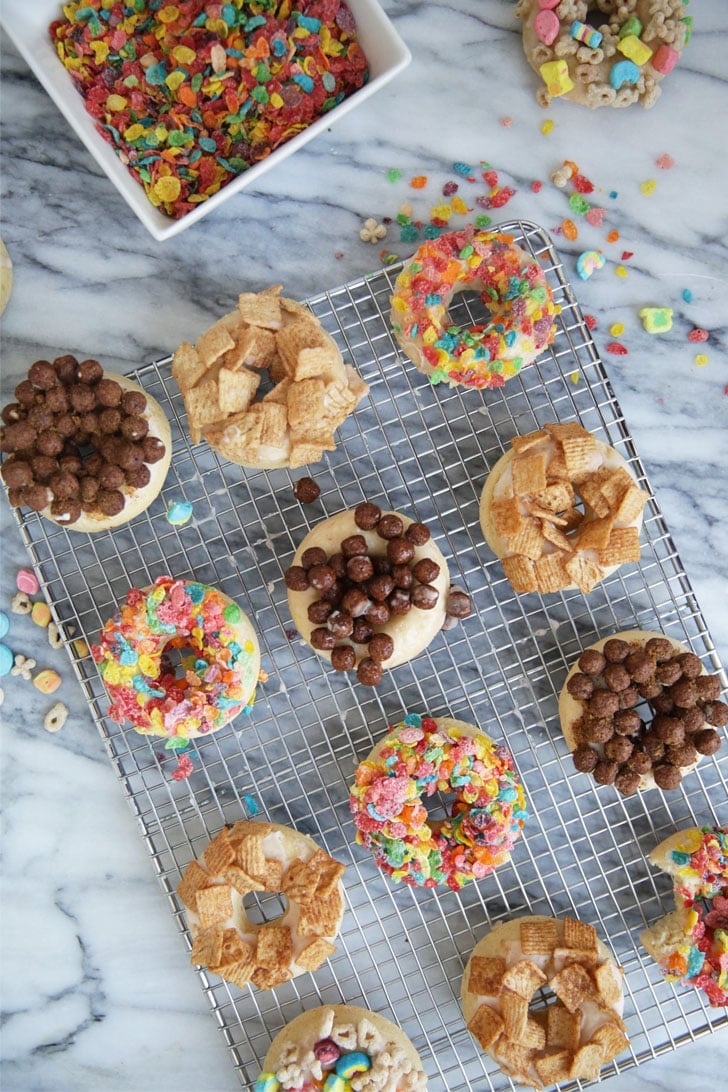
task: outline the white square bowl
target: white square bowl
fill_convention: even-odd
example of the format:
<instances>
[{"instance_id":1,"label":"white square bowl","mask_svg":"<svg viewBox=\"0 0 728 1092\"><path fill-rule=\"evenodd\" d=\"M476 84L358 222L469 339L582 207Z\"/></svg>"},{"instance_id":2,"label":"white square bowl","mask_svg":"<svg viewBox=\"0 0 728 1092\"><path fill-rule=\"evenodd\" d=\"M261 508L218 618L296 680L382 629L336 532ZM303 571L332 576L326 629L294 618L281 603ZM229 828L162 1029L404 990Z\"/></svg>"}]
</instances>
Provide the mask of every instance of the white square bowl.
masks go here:
<instances>
[{"instance_id":1,"label":"white square bowl","mask_svg":"<svg viewBox=\"0 0 728 1092\"><path fill-rule=\"evenodd\" d=\"M266 173L385 85L411 61L411 54L376 0L346 0L356 20L358 40L367 58L370 76L366 84L258 163L227 184L217 193L177 221L167 216L152 205L141 184L134 179L112 148L98 133L80 95L54 49L48 30L50 23L62 15L61 0L2 0L0 7L0 22L24 59L88 150L153 237L160 241L170 238L199 220L234 195L253 185Z\"/></svg>"}]
</instances>

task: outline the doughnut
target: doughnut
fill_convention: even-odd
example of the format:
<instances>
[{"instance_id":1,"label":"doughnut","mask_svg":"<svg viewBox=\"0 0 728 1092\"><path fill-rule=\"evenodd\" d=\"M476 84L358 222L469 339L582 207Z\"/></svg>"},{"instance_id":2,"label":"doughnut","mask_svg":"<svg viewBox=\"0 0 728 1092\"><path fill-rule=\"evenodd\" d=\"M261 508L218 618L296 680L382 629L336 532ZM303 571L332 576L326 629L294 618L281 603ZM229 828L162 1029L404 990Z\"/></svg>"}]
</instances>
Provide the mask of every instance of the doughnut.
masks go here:
<instances>
[{"instance_id":1,"label":"doughnut","mask_svg":"<svg viewBox=\"0 0 728 1092\"><path fill-rule=\"evenodd\" d=\"M640 939L648 953L660 966L667 980L700 989L705 992L712 1006L728 1006L728 827L703 826L681 830L661 842L648 856L652 864L673 878L676 908L642 932Z\"/></svg>"},{"instance_id":2,"label":"doughnut","mask_svg":"<svg viewBox=\"0 0 728 1092\"><path fill-rule=\"evenodd\" d=\"M129 590L123 603L103 626L98 643L92 646L92 655L111 700L108 715L120 724L128 719L139 734L190 739L216 731L242 712L250 712L260 671L260 653L257 637L249 620L238 605L221 591L194 581L160 576L151 587ZM169 654L179 649L179 671Z\"/></svg>"},{"instance_id":3,"label":"doughnut","mask_svg":"<svg viewBox=\"0 0 728 1092\"><path fill-rule=\"evenodd\" d=\"M273 1040L263 1063L264 1068L253 1087L253 1092L289 1092L322 1089L326 1092L426 1092L427 1080L417 1051L402 1030L379 1014L352 1005L334 1005L316 1008L303 1013L290 1022Z\"/></svg>"},{"instance_id":4,"label":"doughnut","mask_svg":"<svg viewBox=\"0 0 728 1092\"><path fill-rule=\"evenodd\" d=\"M396 512L382 512L379 507L366 501L352 510L346 510L316 525L304 538L285 574L291 617L302 639L339 671L356 670L358 680L365 685L378 685L384 669L395 667L415 657L429 645L439 630L470 614L470 596L450 584L446 561L424 525Z\"/></svg>"},{"instance_id":5,"label":"doughnut","mask_svg":"<svg viewBox=\"0 0 728 1092\"><path fill-rule=\"evenodd\" d=\"M422 244L396 279L391 304L391 321L396 340L408 358L429 378L431 383L487 389L500 387L534 360L555 339L554 317L560 312L540 265L525 251L515 244L513 235L497 232L477 232L471 225L463 230L445 233ZM490 314L490 320L470 326L456 326L447 312L455 293L466 290L479 293Z\"/></svg>"},{"instance_id":6,"label":"doughnut","mask_svg":"<svg viewBox=\"0 0 728 1092\"><path fill-rule=\"evenodd\" d=\"M600 1068L630 1046L623 1022L623 973L591 925L567 916L563 920L528 914L497 925L478 942L466 966L461 989L464 1019L475 1040L513 1081L537 1087L573 1080L598 1080Z\"/></svg>"},{"instance_id":7,"label":"doughnut","mask_svg":"<svg viewBox=\"0 0 728 1092\"><path fill-rule=\"evenodd\" d=\"M544 594L577 588L585 594L625 562L637 562L640 555L639 535L643 508L649 496L638 487L630 468L618 452L595 437L575 421L563 424L546 424L544 428L511 440L512 448L499 459L486 480L480 500L480 525L487 543L502 562L504 572L516 593L540 592Z\"/></svg>"},{"instance_id":8,"label":"doughnut","mask_svg":"<svg viewBox=\"0 0 728 1092\"><path fill-rule=\"evenodd\" d=\"M598 641L583 651L569 671L559 696L559 715L564 736L578 771L592 774L597 784L612 784L625 796L657 786L664 790L676 789L686 774L694 769L703 756L714 754L722 743L717 729L728 724L728 705L718 700L721 690L720 677L708 674L697 656L675 639L653 631L629 630Z\"/></svg>"},{"instance_id":9,"label":"doughnut","mask_svg":"<svg viewBox=\"0 0 728 1092\"><path fill-rule=\"evenodd\" d=\"M510 752L472 725L456 720L410 714L393 726L358 767L350 794L350 806L357 831L357 843L372 851L377 865L396 882L430 888L442 883L457 891L471 880L484 878L509 859L527 816L524 791L517 777ZM438 791L455 796L447 819L431 820L423 800Z\"/></svg>"},{"instance_id":10,"label":"doughnut","mask_svg":"<svg viewBox=\"0 0 728 1092\"><path fill-rule=\"evenodd\" d=\"M334 944L344 913L342 875L345 867L320 849L312 838L284 825L245 819L221 830L207 846L201 858L189 862L176 893L187 910L187 921L193 942L190 959L194 965L206 968L240 988L251 982L260 989L272 989L299 975L317 970L336 949ZM258 923L251 920L244 906L245 897L254 891L285 895L285 909L277 918Z\"/></svg>"},{"instance_id":11,"label":"doughnut","mask_svg":"<svg viewBox=\"0 0 728 1092\"><path fill-rule=\"evenodd\" d=\"M519 0L514 14L523 21L523 45L528 62L544 82L535 95L540 105L547 108L553 97L562 97L591 108L605 106L624 107L637 102L648 108L654 105L661 92L660 81L673 70L691 36L692 18L687 16L685 5L681 0Z\"/></svg>"},{"instance_id":12,"label":"doughnut","mask_svg":"<svg viewBox=\"0 0 728 1092\"><path fill-rule=\"evenodd\" d=\"M6 405L1 413L4 426L0 450L8 454L1 468L11 506L29 508L62 526L88 533L108 530L130 521L143 512L159 494L169 469L172 451L170 427L158 402L127 377L103 370L98 361L90 359L80 362L70 354L49 361L38 360L29 368L28 377L15 388L16 402Z\"/></svg>"},{"instance_id":13,"label":"doughnut","mask_svg":"<svg viewBox=\"0 0 728 1092\"><path fill-rule=\"evenodd\" d=\"M203 438L220 456L246 468L273 469L283 467L294 468L319 461L325 451L335 451L334 433L370 389L350 365L346 365L334 340L308 308L295 301L279 296L281 285L262 292L240 294L237 310L222 317L198 338L194 346L184 341L174 354L172 372L184 399L191 442L197 445Z\"/></svg>"}]
</instances>

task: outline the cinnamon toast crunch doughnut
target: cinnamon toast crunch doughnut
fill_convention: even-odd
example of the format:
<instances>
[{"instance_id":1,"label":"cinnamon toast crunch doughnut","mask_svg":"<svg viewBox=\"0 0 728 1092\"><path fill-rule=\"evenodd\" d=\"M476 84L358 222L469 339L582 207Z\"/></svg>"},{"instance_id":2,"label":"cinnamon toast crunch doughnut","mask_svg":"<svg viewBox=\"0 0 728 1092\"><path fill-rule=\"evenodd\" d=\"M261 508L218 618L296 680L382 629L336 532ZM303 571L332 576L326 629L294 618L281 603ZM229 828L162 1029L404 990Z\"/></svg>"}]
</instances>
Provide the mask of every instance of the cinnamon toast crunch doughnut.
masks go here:
<instances>
[{"instance_id":1,"label":"cinnamon toast crunch doughnut","mask_svg":"<svg viewBox=\"0 0 728 1092\"><path fill-rule=\"evenodd\" d=\"M1 448L8 455L1 468L11 505L30 508L62 526L89 534L123 525L143 512L159 494L169 469L172 451L170 427L159 403L128 377L104 370L97 360L78 361L72 354L49 361L35 361L26 378L15 389L16 402L5 406L1 414L4 424Z\"/></svg>"},{"instance_id":2,"label":"cinnamon toast crunch doughnut","mask_svg":"<svg viewBox=\"0 0 728 1092\"><path fill-rule=\"evenodd\" d=\"M219 832L206 848L201 858L189 863L176 892L185 907L193 944L190 960L242 988L250 982L262 989L271 989L299 975L317 970L336 949L334 942L343 919L344 907L342 876L345 867L325 853L312 838L289 827L257 820L243 820ZM285 895L285 908L279 916L260 924L251 920L244 907L244 897L252 892L270 892Z\"/></svg>"},{"instance_id":3,"label":"cinnamon toast crunch doughnut","mask_svg":"<svg viewBox=\"0 0 728 1092\"><path fill-rule=\"evenodd\" d=\"M709 675L697 656L677 640L653 631L630 630L599 640L584 650L569 671L559 697L559 712L562 730L578 771L591 773L598 784L613 784L624 796L658 786L664 790L676 789L684 776L695 768L703 756L715 753L722 743L718 730L728 724L728 706L719 700L721 685L718 675Z\"/></svg>"},{"instance_id":4,"label":"cinnamon toast crunch doughnut","mask_svg":"<svg viewBox=\"0 0 728 1092\"><path fill-rule=\"evenodd\" d=\"M215 732L243 711L251 711L260 670L260 649L254 629L240 607L220 590L192 581L160 576L150 588L129 590L124 601L103 627L98 642L90 650L112 701L108 715L122 724L127 718L138 733L187 739ZM180 671L171 661L170 652L180 650Z\"/></svg>"},{"instance_id":5,"label":"cinnamon toast crunch doughnut","mask_svg":"<svg viewBox=\"0 0 728 1092\"><path fill-rule=\"evenodd\" d=\"M560 312L540 265L506 232L478 232L471 226L461 231L450 232L423 243L396 279L391 304L391 320L396 339L408 358L435 384L459 385L481 389L499 387L529 364L552 342L555 335L554 317ZM454 325L447 311L455 293L465 290L478 291L489 311L491 320L468 327Z\"/></svg>"},{"instance_id":6,"label":"cinnamon toast crunch doughnut","mask_svg":"<svg viewBox=\"0 0 728 1092\"><path fill-rule=\"evenodd\" d=\"M647 494L639 488L627 463L615 449L602 442L576 422L558 424L546 424L543 429L512 439L512 448L498 460L486 480L480 500L480 525L487 543L502 562L504 571L516 594L539 591L544 594L577 587L585 594L622 564L640 560L639 533Z\"/></svg>"},{"instance_id":7,"label":"cinnamon toast crunch doughnut","mask_svg":"<svg viewBox=\"0 0 728 1092\"><path fill-rule=\"evenodd\" d=\"M315 526L303 539L285 575L291 616L301 637L338 671L356 670L358 680L366 685L378 685L384 670L402 664L425 650L448 619L467 617L471 610L469 595L451 588L447 564L427 527L401 514L382 511L377 505L366 502L340 513Z\"/></svg>"},{"instance_id":8,"label":"cinnamon toast crunch doughnut","mask_svg":"<svg viewBox=\"0 0 728 1092\"><path fill-rule=\"evenodd\" d=\"M728 827L701 826L678 831L656 846L649 855L650 862L673 878L675 909L642 932L640 939L649 954L661 967L666 979L703 990L713 1006L728 1006Z\"/></svg>"},{"instance_id":9,"label":"cinnamon toast crunch doughnut","mask_svg":"<svg viewBox=\"0 0 728 1092\"><path fill-rule=\"evenodd\" d=\"M653 106L661 92L660 81L672 71L690 37L692 20L681 0L526 0L518 0L515 16L523 20L523 45L528 62L544 81L536 96L540 106L547 107L553 97L561 97L592 108L604 106L623 107L639 102L645 107Z\"/></svg>"},{"instance_id":10,"label":"cinnamon toast crunch doughnut","mask_svg":"<svg viewBox=\"0 0 728 1092\"><path fill-rule=\"evenodd\" d=\"M592 926L573 918L556 919L537 915L520 917L497 925L477 943L465 969L461 989L464 1018L471 1034L503 1071L517 1083L539 1087L572 1079L597 1080L601 1068L629 1046L623 1023L623 973ZM545 990L552 991L556 999L544 997ZM531 1005L537 993L542 1003Z\"/></svg>"},{"instance_id":11,"label":"cinnamon toast crunch doughnut","mask_svg":"<svg viewBox=\"0 0 728 1092\"><path fill-rule=\"evenodd\" d=\"M272 469L282 467L294 468L319 461L325 451L335 450L334 433L370 389L351 365L345 364L337 344L309 309L296 301L280 296L281 285L259 293L241 293L236 311L226 314L198 338L194 346L184 341L174 354L172 370L185 402L191 442L196 445L204 438L222 457L247 468Z\"/></svg>"},{"instance_id":12,"label":"cinnamon toast crunch doughnut","mask_svg":"<svg viewBox=\"0 0 728 1092\"><path fill-rule=\"evenodd\" d=\"M324 1089L331 1092L426 1092L427 1080L417 1051L402 1030L381 1015L356 1006L336 1005L319 1007L301 1014L288 1024L272 1041L264 1061L264 1069L254 1085L253 1092L292 1092L303 1089Z\"/></svg>"}]
</instances>

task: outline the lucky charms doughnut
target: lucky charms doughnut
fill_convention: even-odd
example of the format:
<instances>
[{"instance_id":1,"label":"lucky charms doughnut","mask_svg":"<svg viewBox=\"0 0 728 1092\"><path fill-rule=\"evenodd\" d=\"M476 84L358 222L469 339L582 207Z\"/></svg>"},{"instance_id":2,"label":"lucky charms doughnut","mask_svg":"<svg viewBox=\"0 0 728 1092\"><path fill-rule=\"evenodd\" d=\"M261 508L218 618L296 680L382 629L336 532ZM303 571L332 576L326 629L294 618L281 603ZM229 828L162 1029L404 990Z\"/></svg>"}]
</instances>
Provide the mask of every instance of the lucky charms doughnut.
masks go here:
<instances>
[{"instance_id":1,"label":"lucky charms doughnut","mask_svg":"<svg viewBox=\"0 0 728 1092\"><path fill-rule=\"evenodd\" d=\"M661 93L660 82L676 65L691 34L692 18L687 16L683 0L523 0L519 0L514 14L523 20L523 45L528 62L544 81L536 96L539 104L546 108L553 97L562 97L592 108L603 106L625 107L639 101L644 107L652 107Z\"/></svg>"},{"instance_id":2,"label":"lucky charms doughnut","mask_svg":"<svg viewBox=\"0 0 728 1092\"><path fill-rule=\"evenodd\" d=\"M271 989L303 973L315 971L335 950L334 940L340 928L344 910L342 877L345 867L328 855L308 836L283 825L254 820L244 820L222 830L207 846L201 858L189 863L176 892L186 909L192 939L191 963L205 967L241 988L250 982L262 989ZM253 922L245 911L244 897L252 892L268 892L285 895L286 909L277 918L260 923Z\"/></svg>"},{"instance_id":3,"label":"lucky charms doughnut","mask_svg":"<svg viewBox=\"0 0 728 1092\"><path fill-rule=\"evenodd\" d=\"M623 1025L623 973L591 925L567 916L562 920L536 915L519 917L497 925L478 942L466 966L462 982L463 1014L469 1030L480 1045L513 1081L539 1088L571 1080L597 1080L600 1068L630 1046Z\"/></svg>"},{"instance_id":4,"label":"lucky charms doughnut","mask_svg":"<svg viewBox=\"0 0 728 1092\"><path fill-rule=\"evenodd\" d=\"M251 710L260 671L260 652L256 634L241 608L221 591L194 581L160 576L151 587L130 590L122 604L104 626L91 652L112 702L107 715L122 724L127 718L138 733L187 739L217 731L241 712ZM174 664L172 653L180 660Z\"/></svg>"},{"instance_id":5,"label":"lucky charms doughnut","mask_svg":"<svg viewBox=\"0 0 728 1092\"><path fill-rule=\"evenodd\" d=\"M442 883L457 891L470 880L482 879L508 860L527 816L524 793L509 751L473 726L450 718L433 718L412 713L393 727L358 767L350 794L350 805L357 831L357 842L372 851L376 863L391 879L413 886L434 887ZM424 801L438 792L454 795L450 816L441 820L430 819Z\"/></svg>"},{"instance_id":6,"label":"lucky charms doughnut","mask_svg":"<svg viewBox=\"0 0 728 1092\"><path fill-rule=\"evenodd\" d=\"M285 574L290 612L301 637L338 671L356 670L358 680L365 685L378 685L385 670L410 660L429 645L439 630L470 614L470 596L451 586L446 562L426 526L396 512L384 512L376 505L366 502L321 522L306 535Z\"/></svg>"},{"instance_id":7,"label":"lucky charms doughnut","mask_svg":"<svg viewBox=\"0 0 728 1092\"><path fill-rule=\"evenodd\" d=\"M516 244L512 235L496 232L478 232L471 226L463 230L447 233L422 244L395 280L391 317L394 334L405 354L432 382L483 389L499 387L535 359L552 342L555 335L554 317L560 312L539 263ZM479 293L490 317L482 323L457 326L447 312L455 294L465 290Z\"/></svg>"},{"instance_id":8,"label":"lucky charms doughnut","mask_svg":"<svg viewBox=\"0 0 728 1092\"><path fill-rule=\"evenodd\" d=\"M273 1040L264 1061L264 1069L253 1087L253 1092L301 1092L305 1090L331 1092L426 1092L427 1082L419 1056L409 1039L402 1030L381 1015L356 1006L336 1005L320 1007L301 1014L288 1024Z\"/></svg>"},{"instance_id":9,"label":"lucky charms doughnut","mask_svg":"<svg viewBox=\"0 0 728 1092\"><path fill-rule=\"evenodd\" d=\"M480 525L487 543L502 562L504 572L516 593L540 592L544 594L577 587L585 594L623 563L640 560L639 532L647 494L639 488L625 460L614 448L598 440L577 422L560 424L547 424L540 430L511 439L511 450L500 458L486 480L480 500Z\"/></svg>"},{"instance_id":10,"label":"lucky charms doughnut","mask_svg":"<svg viewBox=\"0 0 728 1092\"><path fill-rule=\"evenodd\" d=\"M1 450L7 455L1 470L12 506L30 508L56 523L76 531L92 533L116 527L140 515L160 493L169 468L172 451L170 427L159 403L129 378L104 370L98 361L66 355L52 361L38 360L30 367L27 377L15 389L15 402L4 406Z\"/></svg>"},{"instance_id":11,"label":"lucky charms doughnut","mask_svg":"<svg viewBox=\"0 0 728 1092\"><path fill-rule=\"evenodd\" d=\"M644 931L640 939L650 955L660 966L667 980L704 990L712 1006L728 1006L728 827L703 826L682 830L664 840L649 855L650 862L672 877L674 885L675 909Z\"/></svg>"},{"instance_id":12,"label":"lucky charms doughnut","mask_svg":"<svg viewBox=\"0 0 728 1092\"><path fill-rule=\"evenodd\" d=\"M625 796L657 786L664 790L674 790L703 757L713 754L722 746L718 729L728 724L728 705L720 701L721 685L719 676L708 674L698 657L677 640L653 631L629 630L598 641L584 650L570 669L559 697L559 713L562 730L578 771L591 774L597 784L612 784Z\"/></svg>"}]
</instances>

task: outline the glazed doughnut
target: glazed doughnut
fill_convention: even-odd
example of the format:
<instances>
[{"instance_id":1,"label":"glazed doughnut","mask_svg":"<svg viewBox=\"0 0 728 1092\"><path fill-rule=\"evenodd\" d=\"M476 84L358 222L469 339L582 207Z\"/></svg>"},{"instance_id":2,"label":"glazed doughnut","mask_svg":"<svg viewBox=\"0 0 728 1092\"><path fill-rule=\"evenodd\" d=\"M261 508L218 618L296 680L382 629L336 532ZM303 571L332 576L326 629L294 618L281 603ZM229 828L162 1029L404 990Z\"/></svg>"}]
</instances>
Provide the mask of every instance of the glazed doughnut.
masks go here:
<instances>
[{"instance_id":1,"label":"glazed doughnut","mask_svg":"<svg viewBox=\"0 0 728 1092\"><path fill-rule=\"evenodd\" d=\"M391 299L391 320L396 339L406 355L432 382L483 389L499 387L535 359L552 342L555 335L554 317L560 312L540 265L525 251L516 245L512 235L496 232L478 232L471 226L463 230L447 233L422 244L397 277ZM447 312L455 293L466 290L480 293L491 317L489 321L471 326L455 326Z\"/></svg>"},{"instance_id":2,"label":"glazed doughnut","mask_svg":"<svg viewBox=\"0 0 728 1092\"><path fill-rule=\"evenodd\" d=\"M695 768L703 756L715 753L722 743L717 730L728 724L728 705L718 700L722 688L718 675L709 675L696 655L678 641L653 631L629 630L598 641L583 651L568 673L559 698L559 713L562 730L578 771L591 773L598 784L613 784L624 796L658 786L665 790L676 789L685 775Z\"/></svg>"},{"instance_id":3,"label":"glazed doughnut","mask_svg":"<svg viewBox=\"0 0 728 1092\"><path fill-rule=\"evenodd\" d=\"M673 878L676 908L643 932L640 939L649 954L660 966L667 980L704 990L712 1006L728 1006L728 827L702 826L679 831L660 843L649 855L650 862Z\"/></svg>"},{"instance_id":4,"label":"glazed doughnut","mask_svg":"<svg viewBox=\"0 0 728 1092\"><path fill-rule=\"evenodd\" d=\"M473 1037L508 1076L518 1083L539 1087L576 1079L597 1080L600 1068L630 1046L623 1025L623 974L592 926L568 916L562 920L536 915L519 917L497 925L477 943L465 969L461 988L464 1019ZM556 999L544 997L544 990L552 991ZM540 1005L529 1005L537 993Z\"/></svg>"},{"instance_id":5,"label":"glazed doughnut","mask_svg":"<svg viewBox=\"0 0 728 1092\"><path fill-rule=\"evenodd\" d=\"M627 463L613 448L595 438L579 424L572 422L564 424L547 424L540 430L511 440L512 449L502 456L487 478L480 500L480 525L488 545L502 561L504 572L517 594L538 591L543 594L577 587L585 594L622 564L640 560L639 532L647 494L639 488Z\"/></svg>"},{"instance_id":6,"label":"glazed doughnut","mask_svg":"<svg viewBox=\"0 0 728 1092\"><path fill-rule=\"evenodd\" d=\"M342 876L345 867L326 854L311 837L279 824L245 820L224 828L207 846L200 860L193 860L186 868L176 893L187 910L187 919L193 942L190 960L242 988L250 982L262 989L271 989L299 975L317 970L333 952L344 911ZM285 895L286 907L280 916L261 924L251 921L244 907L244 897L252 892L270 892Z\"/></svg>"},{"instance_id":7,"label":"glazed doughnut","mask_svg":"<svg viewBox=\"0 0 728 1092\"><path fill-rule=\"evenodd\" d=\"M328 1092L426 1092L427 1080L417 1051L402 1030L381 1015L349 1004L320 1007L301 1014L288 1024L273 1040L264 1061L264 1068L253 1088L253 1092L293 1092L304 1089L324 1089Z\"/></svg>"},{"instance_id":8,"label":"glazed doughnut","mask_svg":"<svg viewBox=\"0 0 728 1092\"><path fill-rule=\"evenodd\" d=\"M509 859L527 816L523 789L518 779L510 752L472 725L449 718L432 718L411 714L393 727L358 767L350 794L350 806L357 829L357 842L372 851L376 863L391 879L413 886L434 887L442 883L457 891L469 881L484 878ZM455 795L450 815L443 820L430 820L423 800L438 791Z\"/></svg>"},{"instance_id":9,"label":"glazed doughnut","mask_svg":"<svg viewBox=\"0 0 728 1092\"><path fill-rule=\"evenodd\" d=\"M123 603L105 624L91 652L112 702L107 715L122 724L127 718L138 733L187 739L217 731L242 711L250 712L260 671L260 653L257 637L250 622L238 605L219 590L193 581L160 576L151 587L129 590ZM181 671L177 671L168 654L180 649Z\"/></svg>"},{"instance_id":10,"label":"glazed doughnut","mask_svg":"<svg viewBox=\"0 0 728 1092\"><path fill-rule=\"evenodd\" d=\"M1 449L8 454L1 469L12 506L31 508L61 526L88 533L108 530L131 520L144 511L159 494L169 469L172 451L170 427L159 403L128 378L102 369L97 360L81 361L68 354L51 362L37 360L15 390L16 402L3 407L2 416L4 426Z\"/></svg>"},{"instance_id":11,"label":"glazed doughnut","mask_svg":"<svg viewBox=\"0 0 728 1092\"><path fill-rule=\"evenodd\" d=\"M280 285L262 292L240 294L237 310L222 317L198 338L194 346L184 341L174 354L172 370L184 399L191 441L195 445L203 438L223 457L239 465L252 468L298 467L321 460L324 452L335 450L334 433L370 388L344 360L335 341L309 309L296 301L279 296Z\"/></svg>"},{"instance_id":12,"label":"glazed doughnut","mask_svg":"<svg viewBox=\"0 0 728 1092\"><path fill-rule=\"evenodd\" d=\"M446 561L425 526L395 512L383 513L379 507L366 501L353 510L347 510L320 523L308 533L296 551L292 565L284 572L292 618L301 637L338 671L356 670L358 680L368 686L380 683L383 671L408 661L425 649L443 626L470 614L470 598L462 591L451 589Z\"/></svg>"},{"instance_id":13,"label":"glazed doughnut","mask_svg":"<svg viewBox=\"0 0 728 1092\"><path fill-rule=\"evenodd\" d=\"M662 91L658 83L672 71L690 37L692 20L681 0L519 0L514 14L523 20L523 45L528 62L544 81L536 96L541 106L547 107L553 97L559 96L593 108L604 106L624 107L639 101L645 108L653 106Z\"/></svg>"}]
</instances>

